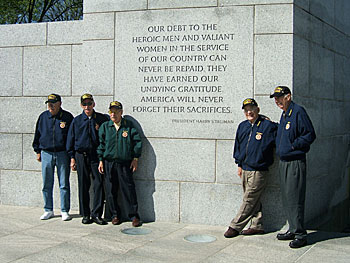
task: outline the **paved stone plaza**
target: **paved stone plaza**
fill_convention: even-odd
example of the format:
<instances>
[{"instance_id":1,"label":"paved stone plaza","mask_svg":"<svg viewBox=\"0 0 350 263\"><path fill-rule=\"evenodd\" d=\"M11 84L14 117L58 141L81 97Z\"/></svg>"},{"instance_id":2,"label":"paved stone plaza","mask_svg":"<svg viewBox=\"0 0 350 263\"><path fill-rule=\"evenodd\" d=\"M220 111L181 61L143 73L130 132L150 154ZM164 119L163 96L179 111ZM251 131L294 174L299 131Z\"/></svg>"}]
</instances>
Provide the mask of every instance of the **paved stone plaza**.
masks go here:
<instances>
[{"instance_id":1,"label":"paved stone plaza","mask_svg":"<svg viewBox=\"0 0 350 263\"><path fill-rule=\"evenodd\" d=\"M350 234L327 232L309 232L309 245L303 248L295 250L289 248L288 241L277 241L275 231L261 236L241 236L231 239L222 237L226 227L161 222L145 223L141 228L152 230L150 234L135 236L123 234L121 230L132 227L130 221L114 227L110 222L107 226L81 224L81 219L76 212L72 212L73 217L72 221L62 222L58 210L55 218L45 221L38 220L43 210L40 208L23 207L0 205L0 262L14 262L18 263L31 262L141 262L210 262L214 263L225 262L314 262L349 262L350 246ZM211 243L192 243L184 240L184 237L193 234L209 235L218 239Z\"/></svg>"}]
</instances>

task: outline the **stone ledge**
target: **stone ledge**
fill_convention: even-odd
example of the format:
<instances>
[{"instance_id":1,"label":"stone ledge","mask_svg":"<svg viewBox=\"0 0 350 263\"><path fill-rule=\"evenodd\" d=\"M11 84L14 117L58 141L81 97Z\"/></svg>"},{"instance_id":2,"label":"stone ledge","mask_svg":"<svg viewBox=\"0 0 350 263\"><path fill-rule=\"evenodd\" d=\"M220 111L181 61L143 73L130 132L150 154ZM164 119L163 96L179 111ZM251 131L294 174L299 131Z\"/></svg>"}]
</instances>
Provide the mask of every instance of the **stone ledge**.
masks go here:
<instances>
[{"instance_id":1,"label":"stone ledge","mask_svg":"<svg viewBox=\"0 0 350 263\"><path fill-rule=\"evenodd\" d=\"M107 12L122 11L143 10L147 9L148 4L147 0L106 0L102 1L90 0L85 0L84 3L84 14L87 13Z\"/></svg>"},{"instance_id":2,"label":"stone ledge","mask_svg":"<svg viewBox=\"0 0 350 263\"><path fill-rule=\"evenodd\" d=\"M35 23L31 24L24 24L4 25L0 25L0 47L4 47L35 46L39 46L46 45L47 23Z\"/></svg>"}]
</instances>

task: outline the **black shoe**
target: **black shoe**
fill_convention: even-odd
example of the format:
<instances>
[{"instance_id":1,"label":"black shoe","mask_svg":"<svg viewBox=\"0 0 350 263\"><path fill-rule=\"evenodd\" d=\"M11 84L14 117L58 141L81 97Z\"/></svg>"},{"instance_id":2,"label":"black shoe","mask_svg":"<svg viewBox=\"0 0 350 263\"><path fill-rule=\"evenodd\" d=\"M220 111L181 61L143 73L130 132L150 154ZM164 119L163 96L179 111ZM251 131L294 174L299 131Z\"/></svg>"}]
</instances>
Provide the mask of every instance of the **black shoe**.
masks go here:
<instances>
[{"instance_id":1,"label":"black shoe","mask_svg":"<svg viewBox=\"0 0 350 263\"><path fill-rule=\"evenodd\" d=\"M90 216L83 216L82 223L83 224L90 224L94 222L90 219Z\"/></svg>"},{"instance_id":2,"label":"black shoe","mask_svg":"<svg viewBox=\"0 0 350 263\"><path fill-rule=\"evenodd\" d=\"M288 231L285 233L281 233L277 234L277 239L280 240L294 240L295 236L294 234Z\"/></svg>"},{"instance_id":3,"label":"black shoe","mask_svg":"<svg viewBox=\"0 0 350 263\"><path fill-rule=\"evenodd\" d=\"M303 247L307 245L307 240L305 239L296 239L292 240L289 244L290 248L299 248Z\"/></svg>"},{"instance_id":4,"label":"black shoe","mask_svg":"<svg viewBox=\"0 0 350 263\"><path fill-rule=\"evenodd\" d=\"M106 225L107 223L107 222L100 218L96 217L92 217L92 221L96 223L97 224L102 225Z\"/></svg>"}]
</instances>

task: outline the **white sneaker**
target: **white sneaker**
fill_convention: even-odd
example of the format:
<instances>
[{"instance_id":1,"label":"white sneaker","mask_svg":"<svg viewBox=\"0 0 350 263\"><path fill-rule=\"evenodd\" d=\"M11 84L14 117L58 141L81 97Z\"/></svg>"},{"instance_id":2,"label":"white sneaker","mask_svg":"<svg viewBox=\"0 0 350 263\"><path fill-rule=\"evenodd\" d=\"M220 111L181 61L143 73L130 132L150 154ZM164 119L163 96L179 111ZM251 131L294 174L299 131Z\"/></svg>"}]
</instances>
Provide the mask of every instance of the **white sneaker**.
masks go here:
<instances>
[{"instance_id":1,"label":"white sneaker","mask_svg":"<svg viewBox=\"0 0 350 263\"><path fill-rule=\"evenodd\" d=\"M46 220L51 218L54 217L54 212L52 211L45 211L44 214L39 218L42 220Z\"/></svg>"},{"instance_id":2,"label":"white sneaker","mask_svg":"<svg viewBox=\"0 0 350 263\"><path fill-rule=\"evenodd\" d=\"M61 212L62 220L64 221L68 221L72 219L71 216L67 213L69 212Z\"/></svg>"}]
</instances>

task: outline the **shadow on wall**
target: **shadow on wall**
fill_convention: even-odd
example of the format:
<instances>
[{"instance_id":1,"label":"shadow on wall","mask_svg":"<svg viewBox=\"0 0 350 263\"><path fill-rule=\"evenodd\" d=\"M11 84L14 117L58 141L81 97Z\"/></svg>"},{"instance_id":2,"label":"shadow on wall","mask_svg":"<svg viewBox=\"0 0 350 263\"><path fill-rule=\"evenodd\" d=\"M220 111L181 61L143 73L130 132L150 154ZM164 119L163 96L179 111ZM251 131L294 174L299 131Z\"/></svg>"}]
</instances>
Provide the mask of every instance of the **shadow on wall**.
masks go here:
<instances>
[{"instance_id":1,"label":"shadow on wall","mask_svg":"<svg viewBox=\"0 0 350 263\"><path fill-rule=\"evenodd\" d=\"M148 139L144 135L143 129L138 121L131 116L127 115L124 117L132 122L137 129L139 133L142 138L142 152L141 157L139 160L139 165L138 169L135 173L134 176L136 188L138 204L138 208L140 216L143 222L153 222L156 220L153 195L155 191L155 180L154 176L156 165L156 155L152 146Z\"/></svg>"},{"instance_id":2,"label":"shadow on wall","mask_svg":"<svg viewBox=\"0 0 350 263\"><path fill-rule=\"evenodd\" d=\"M346 147L337 147L338 151L329 152L332 154L333 162L338 161L339 173L331 172L337 170L334 168L330 168L328 174L319 178L311 178L308 182L307 189L310 193L307 192L307 199L309 208L313 208L318 203L322 203L323 207L316 206L315 216L311 217L306 223L307 228L309 229L326 231L350 233L350 154L350 143L348 137L339 143L341 143L348 146ZM333 144L335 141L331 139ZM320 180L320 184L316 182Z\"/></svg>"},{"instance_id":3,"label":"shadow on wall","mask_svg":"<svg viewBox=\"0 0 350 263\"><path fill-rule=\"evenodd\" d=\"M274 164L270 167L267 179L267 186L262 196L261 200L263 208L263 214L264 230L267 232L273 232L277 231L281 229L285 226L287 221L282 204L280 188L279 183L278 168L279 158L274 154Z\"/></svg>"}]
</instances>

